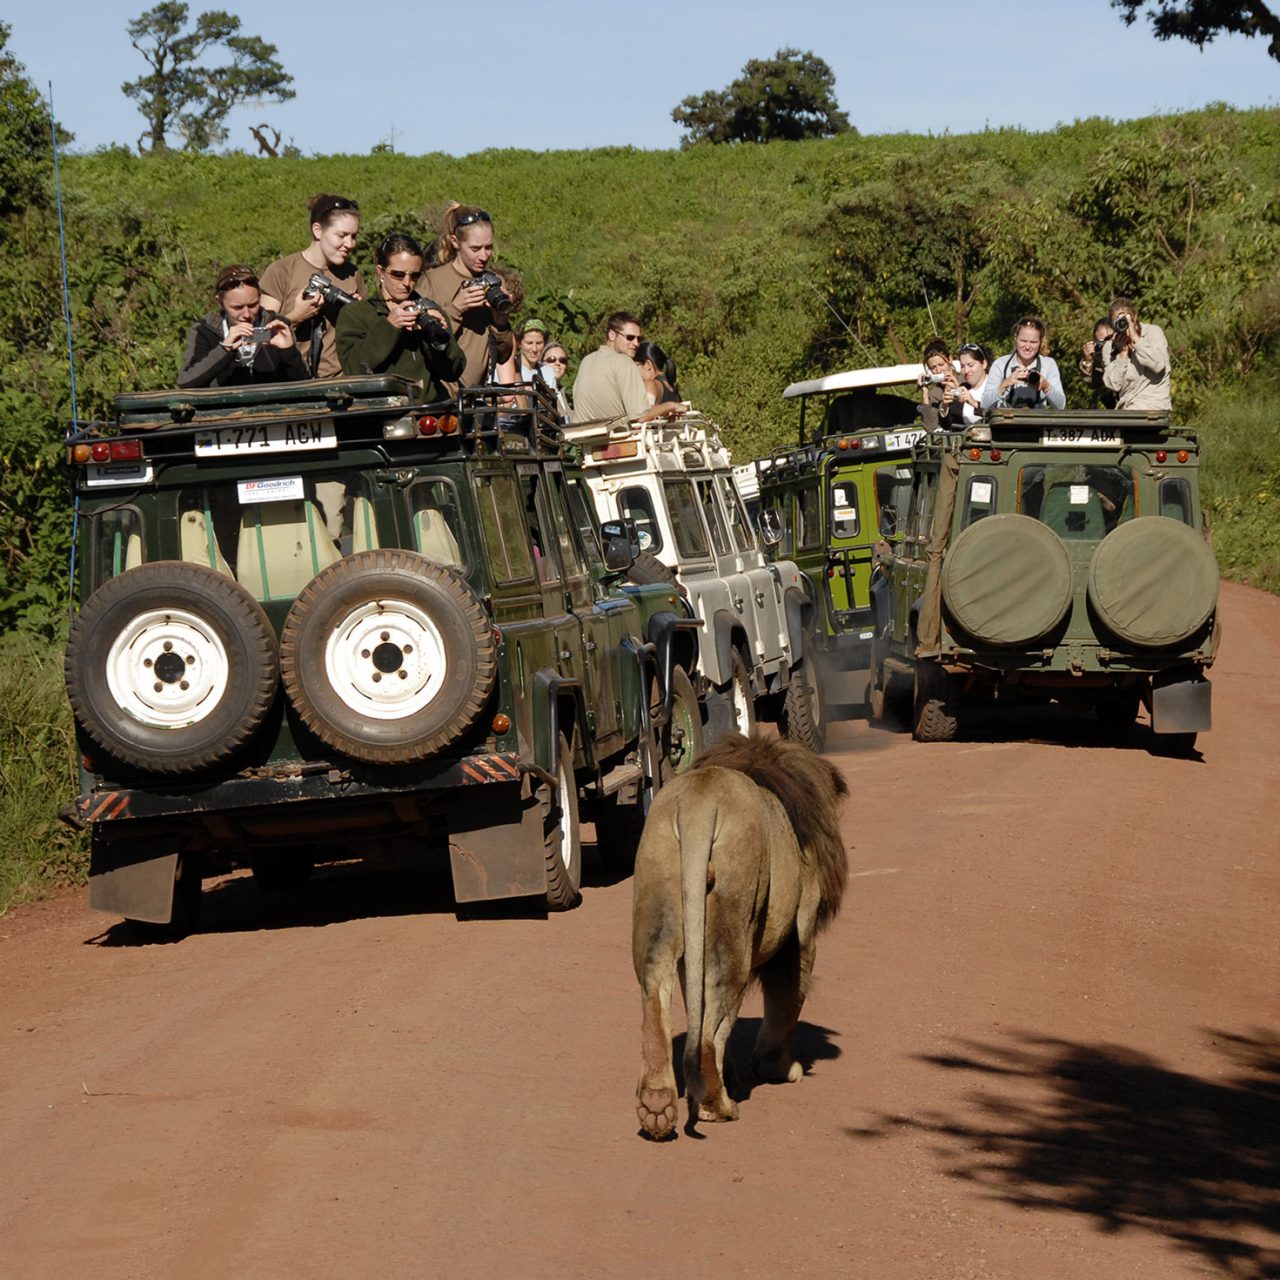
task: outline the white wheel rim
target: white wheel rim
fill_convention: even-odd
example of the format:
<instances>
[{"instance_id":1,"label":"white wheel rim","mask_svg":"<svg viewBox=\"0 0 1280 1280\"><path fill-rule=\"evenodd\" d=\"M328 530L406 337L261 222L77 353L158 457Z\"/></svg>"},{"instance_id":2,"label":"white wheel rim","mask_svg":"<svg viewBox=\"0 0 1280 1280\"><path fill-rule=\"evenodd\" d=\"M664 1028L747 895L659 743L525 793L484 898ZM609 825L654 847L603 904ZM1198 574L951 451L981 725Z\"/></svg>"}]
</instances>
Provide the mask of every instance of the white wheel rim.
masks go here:
<instances>
[{"instance_id":1,"label":"white wheel rim","mask_svg":"<svg viewBox=\"0 0 1280 1280\"><path fill-rule=\"evenodd\" d=\"M206 620L188 611L155 609L140 613L115 637L106 658L106 679L111 696L122 710L148 728L176 729L200 723L221 705L229 684L229 660L225 646Z\"/></svg>"},{"instance_id":2,"label":"white wheel rim","mask_svg":"<svg viewBox=\"0 0 1280 1280\"><path fill-rule=\"evenodd\" d=\"M748 731L751 706L750 692L744 681L735 678L732 685L733 695L733 711L735 722L738 732L745 735Z\"/></svg>"},{"instance_id":3,"label":"white wheel rim","mask_svg":"<svg viewBox=\"0 0 1280 1280\"><path fill-rule=\"evenodd\" d=\"M373 720L392 721L410 717L428 706L443 688L448 666L443 636L426 612L408 602L374 600L348 613L330 633L324 651L325 674L333 690L346 707Z\"/></svg>"},{"instance_id":4,"label":"white wheel rim","mask_svg":"<svg viewBox=\"0 0 1280 1280\"><path fill-rule=\"evenodd\" d=\"M565 763L562 757L557 771L558 789L556 800L559 809L558 824L559 846L559 856L567 874L571 871L572 851L572 824L570 816L568 798L568 789L573 783L567 772Z\"/></svg>"}]
</instances>

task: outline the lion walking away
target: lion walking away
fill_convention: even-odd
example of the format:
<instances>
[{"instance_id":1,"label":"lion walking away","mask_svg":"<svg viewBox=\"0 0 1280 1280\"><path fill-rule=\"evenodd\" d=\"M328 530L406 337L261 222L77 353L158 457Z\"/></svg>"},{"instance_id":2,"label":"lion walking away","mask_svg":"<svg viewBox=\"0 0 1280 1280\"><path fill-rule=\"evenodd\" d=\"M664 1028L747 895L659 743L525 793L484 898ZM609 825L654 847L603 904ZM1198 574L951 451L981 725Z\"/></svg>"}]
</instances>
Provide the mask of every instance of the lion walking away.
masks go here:
<instances>
[{"instance_id":1,"label":"lion walking away","mask_svg":"<svg viewBox=\"0 0 1280 1280\"><path fill-rule=\"evenodd\" d=\"M817 933L837 914L848 876L847 855L839 830L840 804L848 789L842 776L829 762L799 744L776 738L734 736L721 741L658 795L649 814L636 857L633 910L633 960L642 995L642 1072L637 1090L637 1110L644 1135L659 1138L674 1134L677 1118L676 1080L672 1058L671 1004L677 973L681 973L688 1025L683 1071L690 1121L736 1120L739 1111L725 1085L725 1050L747 988L758 977L764 997L764 1016L752 1057L753 1070L762 1081L800 1080L802 1069L792 1056L793 1039L811 978Z\"/></svg>"}]
</instances>

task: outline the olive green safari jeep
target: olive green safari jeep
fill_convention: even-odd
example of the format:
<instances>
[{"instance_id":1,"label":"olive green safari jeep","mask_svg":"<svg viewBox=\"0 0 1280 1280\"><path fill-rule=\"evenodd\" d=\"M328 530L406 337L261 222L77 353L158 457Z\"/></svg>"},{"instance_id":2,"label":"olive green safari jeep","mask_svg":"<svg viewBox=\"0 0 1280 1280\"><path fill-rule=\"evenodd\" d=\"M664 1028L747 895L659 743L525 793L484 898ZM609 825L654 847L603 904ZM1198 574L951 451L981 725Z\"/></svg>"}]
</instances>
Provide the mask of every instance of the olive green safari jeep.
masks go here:
<instances>
[{"instance_id":1,"label":"olive green safari jeep","mask_svg":"<svg viewBox=\"0 0 1280 1280\"><path fill-rule=\"evenodd\" d=\"M120 396L114 421L74 430L67 445L78 515L75 549L80 605L68 642L65 674L82 756L81 791L68 816L92 828L90 905L145 925L190 927L203 875L248 864L266 888L303 882L316 862L369 854L447 859L459 902L540 894L555 909L580 900L580 801L599 826L601 855L625 863L661 774L673 669L696 661L696 624L671 586L616 587L631 558L624 541L602 546L591 499L563 464L554 405L533 386L514 409L497 389L476 389L447 404L415 404L411 383L377 377Z\"/></svg>"},{"instance_id":2,"label":"olive green safari jeep","mask_svg":"<svg viewBox=\"0 0 1280 1280\"><path fill-rule=\"evenodd\" d=\"M979 426L923 436L916 446L905 535L900 545L882 552L872 593L875 612L871 702L873 715L883 717L897 696L910 697L913 734L923 741L951 739L967 705L979 699L1059 701L1092 713L1117 733L1132 725L1140 705L1147 705L1157 750L1187 754L1210 723L1210 687L1205 675L1216 654L1218 573L1200 504L1198 437L1157 412L1048 412L1000 409Z\"/></svg>"}]
</instances>

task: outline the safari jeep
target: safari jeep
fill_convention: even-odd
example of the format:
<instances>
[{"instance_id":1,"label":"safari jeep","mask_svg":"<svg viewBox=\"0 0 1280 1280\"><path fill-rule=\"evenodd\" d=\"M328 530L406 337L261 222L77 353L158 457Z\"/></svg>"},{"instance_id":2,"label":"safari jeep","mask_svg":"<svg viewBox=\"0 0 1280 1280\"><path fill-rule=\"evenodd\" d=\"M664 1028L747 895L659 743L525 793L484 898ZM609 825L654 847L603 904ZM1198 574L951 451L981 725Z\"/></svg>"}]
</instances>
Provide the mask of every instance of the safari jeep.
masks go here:
<instances>
[{"instance_id":1,"label":"safari jeep","mask_svg":"<svg viewBox=\"0 0 1280 1280\"><path fill-rule=\"evenodd\" d=\"M791 561L768 564L732 475L730 455L711 420L689 409L679 419L644 423L588 423L566 428L567 437L583 448L583 466L602 521L628 517L640 531L641 545L677 574L702 628L699 670L706 684L707 738L710 742L729 731L750 732L757 718L778 720L785 735L820 750L825 736L813 665L807 661L806 636L814 624L806 581Z\"/></svg>"},{"instance_id":2,"label":"safari jeep","mask_svg":"<svg viewBox=\"0 0 1280 1280\"><path fill-rule=\"evenodd\" d=\"M911 692L913 735L924 742L951 739L967 704L978 698L1056 700L1089 711L1117 733L1132 725L1140 704L1148 706L1158 750L1190 753L1198 731L1210 728L1210 687L1205 675L1216 652L1218 573L1200 504L1198 437L1158 413L995 410L984 424L923 438L918 442L904 539L882 555L872 592L875 615L871 702L873 715L883 717L896 692Z\"/></svg>"},{"instance_id":3,"label":"safari jeep","mask_svg":"<svg viewBox=\"0 0 1280 1280\"><path fill-rule=\"evenodd\" d=\"M861 712L866 701L872 632L871 585L875 550L882 541L897 542L903 535L910 484L912 447L922 433L916 419L919 405L905 396L878 390L915 384L921 365L905 365L845 372L789 386L783 395L800 400L800 447L780 450L756 463L760 509L769 523L776 521L782 536L773 553L793 559L812 584L815 604L814 639L820 666L820 685L831 713ZM819 417L811 432L806 432L806 417Z\"/></svg>"},{"instance_id":4,"label":"safari jeep","mask_svg":"<svg viewBox=\"0 0 1280 1280\"><path fill-rule=\"evenodd\" d=\"M602 855L625 860L660 777L674 667L696 663L696 624L671 586L615 589L632 556L616 539L602 549L589 494L564 471L553 405L531 387L523 409L506 408L496 390L467 391L456 404L416 405L408 382L377 377L119 396L114 422L76 429L66 444L79 516L75 545L81 606L70 632L65 673L81 751L81 791L68 816L92 828L90 905L140 923L189 928L205 874L248 864L266 888L305 881L315 862L368 854L448 859L458 902L538 894L559 910L580 900L580 797L599 825Z\"/></svg>"}]
</instances>

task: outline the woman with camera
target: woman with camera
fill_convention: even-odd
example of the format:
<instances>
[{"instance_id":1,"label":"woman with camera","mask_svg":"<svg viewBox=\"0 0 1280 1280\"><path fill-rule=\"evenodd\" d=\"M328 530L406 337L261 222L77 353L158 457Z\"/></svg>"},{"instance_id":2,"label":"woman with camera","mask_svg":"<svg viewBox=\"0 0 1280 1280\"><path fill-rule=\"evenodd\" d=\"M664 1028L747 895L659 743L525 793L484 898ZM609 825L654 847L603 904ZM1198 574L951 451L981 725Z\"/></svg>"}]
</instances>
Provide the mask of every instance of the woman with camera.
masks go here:
<instances>
[{"instance_id":1,"label":"woman with camera","mask_svg":"<svg viewBox=\"0 0 1280 1280\"><path fill-rule=\"evenodd\" d=\"M196 322L189 331L178 387L185 388L238 385L306 379L308 374L290 325L273 311L264 309L257 274L251 267L236 265L226 267L218 276L214 290L220 309Z\"/></svg>"},{"instance_id":2,"label":"woman with camera","mask_svg":"<svg viewBox=\"0 0 1280 1280\"><path fill-rule=\"evenodd\" d=\"M923 370L918 379L922 398L921 421L926 430L937 430L945 426L956 425L961 421L961 405L956 397L959 388L949 348L943 340L936 338L928 343L922 353Z\"/></svg>"},{"instance_id":3,"label":"woman with camera","mask_svg":"<svg viewBox=\"0 0 1280 1280\"><path fill-rule=\"evenodd\" d=\"M983 413L994 407L1038 408L1049 407L1060 410L1065 408L1065 396L1056 362L1048 354L1044 322L1037 317L1025 316L1014 327L1014 352L997 360L991 367L982 398Z\"/></svg>"},{"instance_id":4,"label":"woman with camera","mask_svg":"<svg viewBox=\"0 0 1280 1280\"><path fill-rule=\"evenodd\" d=\"M393 233L383 240L376 251L377 297L344 306L337 318L336 341L342 372L349 374L393 374L421 384L426 401L443 400L448 394L442 384L457 380L465 365L465 356L454 337L440 308L429 299L416 296L414 291L424 273L422 244L407 234Z\"/></svg>"},{"instance_id":5,"label":"woman with camera","mask_svg":"<svg viewBox=\"0 0 1280 1280\"><path fill-rule=\"evenodd\" d=\"M349 261L357 240L361 215L357 201L330 194L320 194L308 203L311 242L305 249L273 262L262 275L263 305L280 312L296 329L299 346L312 377L338 377L341 368L336 346L335 327L338 314L345 305L366 295L359 270Z\"/></svg>"},{"instance_id":6,"label":"woman with camera","mask_svg":"<svg viewBox=\"0 0 1280 1280\"><path fill-rule=\"evenodd\" d=\"M982 417L982 399L988 375L989 359L984 348L977 343L965 343L958 351L957 358L960 368L960 376L953 393L954 400L960 407L961 422L966 425L980 421Z\"/></svg>"},{"instance_id":7,"label":"woman with camera","mask_svg":"<svg viewBox=\"0 0 1280 1280\"><path fill-rule=\"evenodd\" d=\"M459 381L463 387L483 384L490 376L490 370L511 360L515 347L509 318L512 307L510 298L489 266L494 250L494 235L490 213L475 206L455 205L446 211L439 241L439 264L426 271L420 292L439 301L454 331L467 360Z\"/></svg>"}]
</instances>

